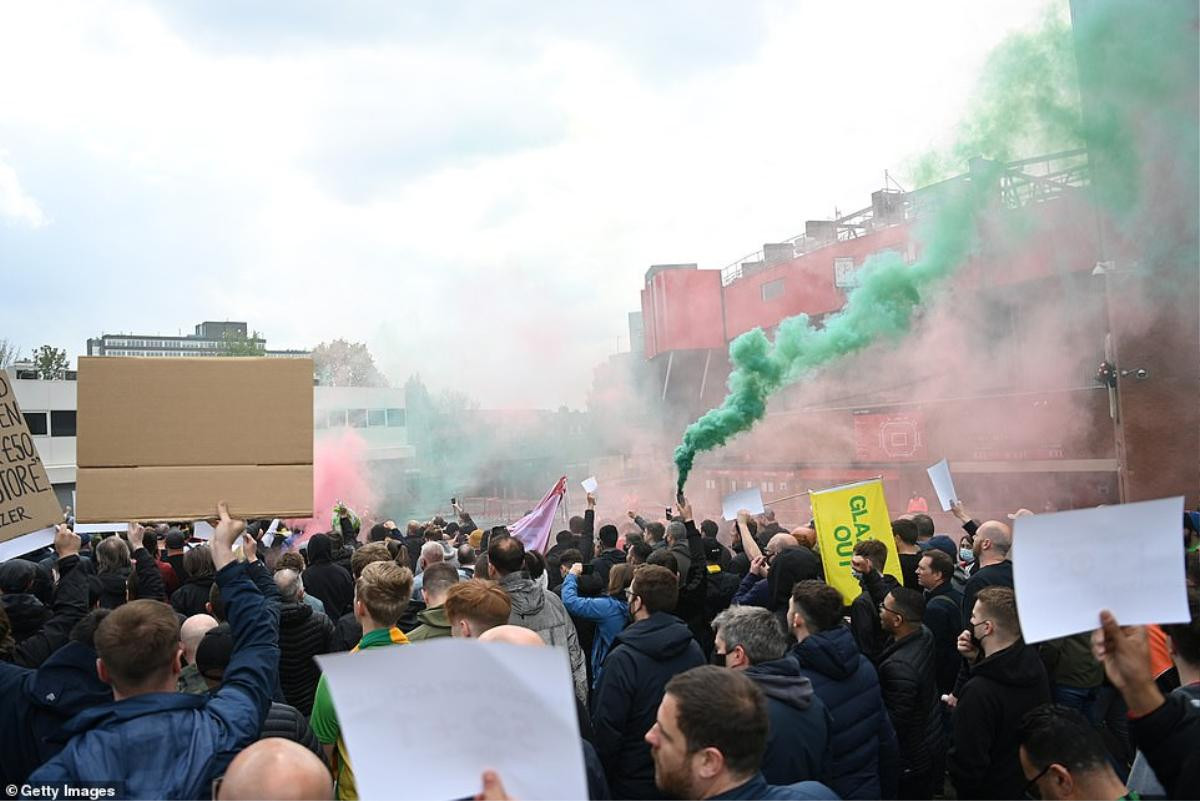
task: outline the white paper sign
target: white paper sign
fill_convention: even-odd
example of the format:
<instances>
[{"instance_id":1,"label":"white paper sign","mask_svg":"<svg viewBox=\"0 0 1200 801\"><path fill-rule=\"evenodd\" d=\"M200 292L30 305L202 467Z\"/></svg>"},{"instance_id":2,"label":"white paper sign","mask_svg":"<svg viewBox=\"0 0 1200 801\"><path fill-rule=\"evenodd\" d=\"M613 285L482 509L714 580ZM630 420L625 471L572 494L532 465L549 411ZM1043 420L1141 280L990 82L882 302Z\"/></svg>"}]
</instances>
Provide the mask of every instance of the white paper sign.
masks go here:
<instances>
[{"instance_id":1,"label":"white paper sign","mask_svg":"<svg viewBox=\"0 0 1200 801\"><path fill-rule=\"evenodd\" d=\"M441 638L420 643L316 657L328 683L355 776L359 797L366 801L472 797L481 790L483 770L496 770L509 796L524 799L584 799L588 797L571 673L566 652L561 648L521 646L452 638ZM482 715L447 714L447 688L472 686L474 697L485 699ZM397 781L395 744L404 743L405 757L422 770L406 772L402 781ZM390 683L386 693L379 693L379 678L388 676L404 678Z\"/></svg>"},{"instance_id":2,"label":"white paper sign","mask_svg":"<svg viewBox=\"0 0 1200 801\"><path fill-rule=\"evenodd\" d=\"M765 509L759 488L755 487L735 492L723 498L722 503L724 520L736 520L739 510L745 509L753 515L764 513Z\"/></svg>"},{"instance_id":3,"label":"white paper sign","mask_svg":"<svg viewBox=\"0 0 1200 801\"><path fill-rule=\"evenodd\" d=\"M1097 629L1100 610L1109 609L1121 625L1161 624L1190 621L1186 590L1182 523L1183 497L1019 517L1014 522L1012 558L1014 586L1023 636L1029 644Z\"/></svg>"},{"instance_id":4,"label":"white paper sign","mask_svg":"<svg viewBox=\"0 0 1200 801\"><path fill-rule=\"evenodd\" d=\"M581 482L581 485L586 493L594 493L598 487L598 482L594 476L586 479Z\"/></svg>"},{"instance_id":5,"label":"white paper sign","mask_svg":"<svg viewBox=\"0 0 1200 801\"><path fill-rule=\"evenodd\" d=\"M86 533L90 534L105 533L124 533L128 531L128 523L124 522L118 523L115 522L111 523L77 523L73 529L76 534L81 534Z\"/></svg>"},{"instance_id":6,"label":"white paper sign","mask_svg":"<svg viewBox=\"0 0 1200 801\"><path fill-rule=\"evenodd\" d=\"M56 530L55 526L42 529L19 536L0 543L0 562L15 558L44 547L53 543Z\"/></svg>"},{"instance_id":7,"label":"white paper sign","mask_svg":"<svg viewBox=\"0 0 1200 801\"><path fill-rule=\"evenodd\" d=\"M947 460L943 459L936 464L927 468L927 472L939 499L943 511L951 511L953 502L958 500Z\"/></svg>"},{"instance_id":8,"label":"white paper sign","mask_svg":"<svg viewBox=\"0 0 1200 801\"><path fill-rule=\"evenodd\" d=\"M207 540L211 539L215 531L214 527L206 521L201 520L193 522L193 537L197 539Z\"/></svg>"}]
</instances>

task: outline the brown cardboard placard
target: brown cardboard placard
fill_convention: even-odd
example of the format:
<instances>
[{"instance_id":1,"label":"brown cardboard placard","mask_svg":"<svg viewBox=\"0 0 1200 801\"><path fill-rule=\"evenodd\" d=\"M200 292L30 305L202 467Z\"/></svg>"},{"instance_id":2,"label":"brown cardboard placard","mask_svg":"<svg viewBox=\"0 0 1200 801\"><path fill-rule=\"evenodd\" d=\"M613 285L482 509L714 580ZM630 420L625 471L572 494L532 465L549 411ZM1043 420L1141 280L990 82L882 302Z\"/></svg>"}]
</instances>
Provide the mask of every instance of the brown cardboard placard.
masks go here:
<instances>
[{"instance_id":1,"label":"brown cardboard placard","mask_svg":"<svg viewBox=\"0 0 1200 801\"><path fill-rule=\"evenodd\" d=\"M5 542L17 537L62 522L62 511L17 401L7 370L0 369L0 542Z\"/></svg>"},{"instance_id":2,"label":"brown cardboard placard","mask_svg":"<svg viewBox=\"0 0 1200 801\"><path fill-rule=\"evenodd\" d=\"M81 357L78 370L77 518L80 522L185 520L212 517L217 500L225 499L236 517L308 517L312 515L313 367L311 359Z\"/></svg>"}]
</instances>

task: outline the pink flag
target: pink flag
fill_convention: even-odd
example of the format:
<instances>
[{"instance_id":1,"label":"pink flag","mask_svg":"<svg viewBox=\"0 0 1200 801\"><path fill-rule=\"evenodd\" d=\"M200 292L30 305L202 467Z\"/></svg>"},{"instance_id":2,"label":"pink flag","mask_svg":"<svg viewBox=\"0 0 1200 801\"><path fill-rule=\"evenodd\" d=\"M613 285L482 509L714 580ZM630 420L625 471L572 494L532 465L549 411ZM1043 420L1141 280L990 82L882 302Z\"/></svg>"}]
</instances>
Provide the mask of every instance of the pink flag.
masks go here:
<instances>
[{"instance_id":1,"label":"pink flag","mask_svg":"<svg viewBox=\"0 0 1200 801\"><path fill-rule=\"evenodd\" d=\"M554 519L560 502L565 493L567 477L563 476L534 509L524 517L508 526L511 535L521 541L526 550L533 550L544 554L547 548Z\"/></svg>"}]
</instances>

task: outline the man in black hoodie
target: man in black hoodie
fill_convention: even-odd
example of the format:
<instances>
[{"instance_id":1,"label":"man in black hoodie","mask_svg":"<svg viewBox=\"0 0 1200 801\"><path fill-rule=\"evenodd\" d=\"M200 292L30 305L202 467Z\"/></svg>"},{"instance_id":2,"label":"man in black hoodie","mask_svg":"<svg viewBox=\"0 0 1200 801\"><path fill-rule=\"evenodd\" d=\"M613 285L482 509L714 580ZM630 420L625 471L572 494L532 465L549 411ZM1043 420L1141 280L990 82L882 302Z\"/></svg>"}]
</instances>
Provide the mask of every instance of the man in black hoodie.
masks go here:
<instances>
[{"instance_id":1,"label":"man in black hoodie","mask_svg":"<svg viewBox=\"0 0 1200 801\"><path fill-rule=\"evenodd\" d=\"M884 543L876 540L862 540L855 545L851 562L852 569L858 578L862 592L850 605L851 630L862 654L876 665L886 643L886 636L881 626L878 611L887 594L900 585L892 575L884 573L889 553Z\"/></svg>"},{"instance_id":2,"label":"man in black hoodie","mask_svg":"<svg viewBox=\"0 0 1200 801\"><path fill-rule=\"evenodd\" d=\"M1010 527L998 521L987 521L977 528L972 544L974 555L974 563L978 568L967 582L963 590L963 619L967 620L973 611L976 596L984 587L995 586L1013 588L1012 562L1008 559L1012 544L1012 536Z\"/></svg>"},{"instance_id":3,"label":"man in black hoodie","mask_svg":"<svg viewBox=\"0 0 1200 801\"><path fill-rule=\"evenodd\" d=\"M815 695L811 680L800 673L799 663L788 655L790 643L774 614L762 607L742 606L729 608L718 615L712 625L715 632L713 663L742 672L758 685L766 696L769 730L761 771L768 784L782 785L811 780L828 784L832 777L832 718L825 704Z\"/></svg>"},{"instance_id":4,"label":"man in black hoodie","mask_svg":"<svg viewBox=\"0 0 1200 801\"><path fill-rule=\"evenodd\" d=\"M326 615L315 611L302 601L304 585L300 575L295 570L285 569L274 573L274 580L281 596L279 638L279 671L280 683L286 701L306 717L311 714L313 698L321 671L312 657L329 652L333 633L333 623Z\"/></svg>"},{"instance_id":5,"label":"man in black hoodie","mask_svg":"<svg viewBox=\"0 0 1200 801\"><path fill-rule=\"evenodd\" d=\"M667 683L673 676L704 663L704 657L689 628L672 614L677 604L679 588L676 576L665 568L653 564L638 567L628 594L633 624L616 636L593 698L592 717L596 748L606 772L613 799L656 799L662 797L655 785L653 760L644 736L652 726Z\"/></svg>"},{"instance_id":6,"label":"man in black hoodie","mask_svg":"<svg viewBox=\"0 0 1200 801\"><path fill-rule=\"evenodd\" d=\"M925 610L925 598L917 591L902 586L891 591L880 606L879 616L883 628L892 638L882 653L878 668L879 680L884 702L896 732L901 754L901 772L898 797L902 799L924 799L932 797L935 788L939 790L944 762L939 759L944 750L944 743L940 695L937 684L936 651L933 635L922 623Z\"/></svg>"},{"instance_id":7,"label":"man in black hoodie","mask_svg":"<svg viewBox=\"0 0 1200 801\"><path fill-rule=\"evenodd\" d=\"M349 570L333 562L333 543L327 535L319 533L310 538L307 549L308 557L308 566L302 574L305 591L323 602L329 620L337 620L348 611L353 600L354 590L354 580Z\"/></svg>"},{"instance_id":8,"label":"man in black hoodie","mask_svg":"<svg viewBox=\"0 0 1200 801\"><path fill-rule=\"evenodd\" d=\"M1022 796L1026 781L1018 756L1020 722L1025 713L1051 699L1048 678L1037 650L1023 643L1013 590L1005 587L987 587L979 592L967 628L959 637L959 649L968 662L968 678L958 696L953 718L953 739L948 755L948 769L959 799L1014 798Z\"/></svg>"}]
</instances>

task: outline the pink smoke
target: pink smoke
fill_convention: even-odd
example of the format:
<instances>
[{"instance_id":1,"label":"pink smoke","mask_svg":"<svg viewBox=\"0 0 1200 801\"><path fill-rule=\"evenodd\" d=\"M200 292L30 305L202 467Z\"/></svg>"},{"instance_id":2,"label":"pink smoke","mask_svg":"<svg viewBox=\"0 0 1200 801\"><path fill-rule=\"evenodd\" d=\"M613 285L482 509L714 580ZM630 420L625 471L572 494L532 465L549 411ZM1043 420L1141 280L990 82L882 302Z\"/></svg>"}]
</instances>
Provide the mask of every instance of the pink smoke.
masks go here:
<instances>
[{"instance_id":1,"label":"pink smoke","mask_svg":"<svg viewBox=\"0 0 1200 801\"><path fill-rule=\"evenodd\" d=\"M292 545L297 546L313 534L329 530L333 506L339 501L356 513L365 527L369 525L365 516L376 504L377 494L370 481L366 457L367 445L363 438L352 429L346 429L340 434L323 437L314 444L314 473L313 490L314 518L286 521L293 531L303 530L304 534L296 538Z\"/></svg>"}]
</instances>

